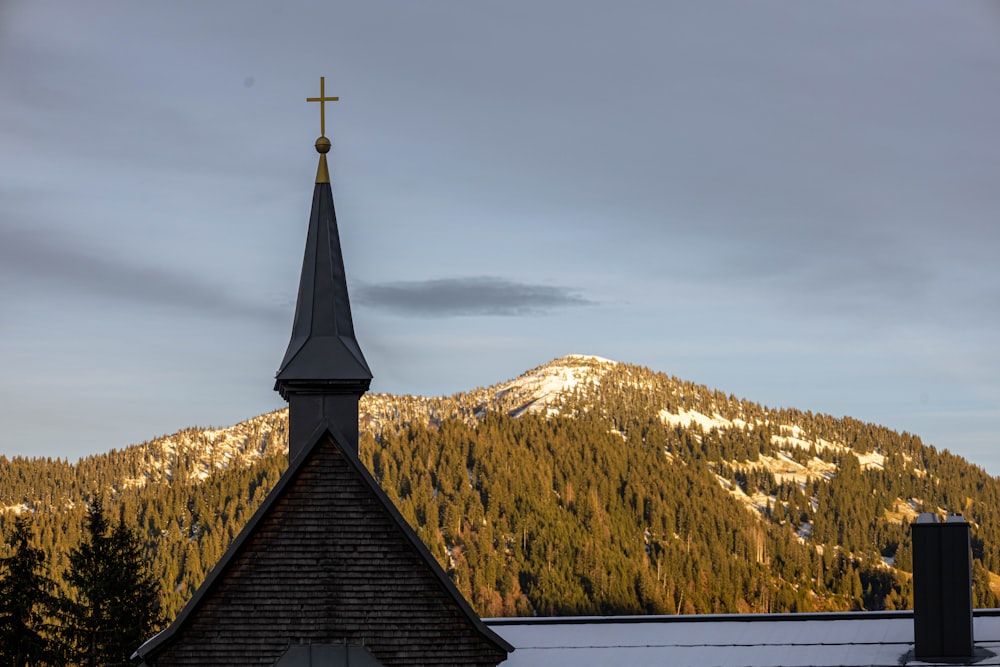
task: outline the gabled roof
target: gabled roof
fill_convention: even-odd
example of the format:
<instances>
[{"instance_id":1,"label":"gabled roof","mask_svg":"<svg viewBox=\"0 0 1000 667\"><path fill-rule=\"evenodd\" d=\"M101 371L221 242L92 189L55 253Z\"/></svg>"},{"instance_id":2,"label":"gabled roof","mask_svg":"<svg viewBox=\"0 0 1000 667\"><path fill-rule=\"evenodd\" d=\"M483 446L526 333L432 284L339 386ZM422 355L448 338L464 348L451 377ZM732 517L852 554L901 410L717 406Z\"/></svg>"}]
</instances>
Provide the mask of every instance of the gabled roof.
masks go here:
<instances>
[{"instance_id":1,"label":"gabled roof","mask_svg":"<svg viewBox=\"0 0 1000 667\"><path fill-rule=\"evenodd\" d=\"M241 531L191 599L170 626L149 640L136 651L136 658L153 658L168 646L190 621L206 599L220 583L233 562L238 558L258 528L279 502L295 485L301 471L322 443L331 443L340 451L342 458L370 493L370 497L378 503L436 580L441 590L455 605L470 627L485 640L504 653L514 650L509 643L485 625L459 592L443 570L362 463L350 453L344 436L331 424L324 424L316 430L308 445L297 455L279 481Z\"/></svg>"},{"instance_id":2,"label":"gabled roof","mask_svg":"<svg viewBox=\"0 0 1000 667\"><path fill-rule=\"evenodd\" d=\"M604 667L611 664L633 667L836 667L896 667L900 665L957 664L1000 666L1000 610L975 610L976 655L969 659L950 660L939 663L918 661L914 657L913 611L781 614L648 616L485 619L486 624L515 646L515 650L503 667Z\"/></svg>"},{"instance_id":3,"label":"gabled roof","mask_svg":"<svg viewBox=\"0 0 1000 667\"><path fill-rule=\"evenodd\" d=\"M315 186L292 332L289 344L276 376L275 388L285 399L287 386L315 381L323 382L354 383L366 390L372 375L355 336L331 186L327 177L326 182L317 182ZM325 167L325 154L320 154L321 167Z\"/></svg>"}]
</instances>

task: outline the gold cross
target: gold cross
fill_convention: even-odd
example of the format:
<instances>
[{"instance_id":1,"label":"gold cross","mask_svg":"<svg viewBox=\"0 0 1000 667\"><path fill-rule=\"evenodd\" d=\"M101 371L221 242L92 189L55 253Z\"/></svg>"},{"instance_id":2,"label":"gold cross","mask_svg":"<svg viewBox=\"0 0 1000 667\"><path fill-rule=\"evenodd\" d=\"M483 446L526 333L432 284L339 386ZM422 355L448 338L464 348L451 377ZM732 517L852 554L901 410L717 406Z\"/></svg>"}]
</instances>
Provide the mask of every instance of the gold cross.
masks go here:
<instances>
[{"instance_id":1,"label":"gold cross","mask_svg":"<svg viewBox=\"0 0 1000 667\"><path fill-rule=\"evenodd\" d=\"M321 111L321 136L325 136L325 103L328 102L339 101L339 97L325 97L325 77L320 77L320 96L315 98L307 98L307 102L319 102Z\"/></svg>"}]
</instances>

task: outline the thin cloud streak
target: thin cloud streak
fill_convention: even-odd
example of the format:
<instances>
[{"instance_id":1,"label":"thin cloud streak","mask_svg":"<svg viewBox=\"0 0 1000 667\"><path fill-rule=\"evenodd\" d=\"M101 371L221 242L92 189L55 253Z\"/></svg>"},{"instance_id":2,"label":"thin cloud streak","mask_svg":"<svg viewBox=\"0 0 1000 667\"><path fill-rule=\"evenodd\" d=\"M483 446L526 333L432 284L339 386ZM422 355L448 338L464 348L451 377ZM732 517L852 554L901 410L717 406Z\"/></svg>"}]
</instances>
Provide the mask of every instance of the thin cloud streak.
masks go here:
<instances>
[{"instance_id":1,"label":"thin cloud streak","mask_svg":"<svg viewBox=\"0 0 1000 667\"><path fill-rule=\"evenodd\" d=\"M39 283L43 282L72 294L84 294L115 299L147 307L166 307L209 314L245 318L252 321L278 323L288 320L288 313L284 308L238 299L206 281L161 267L140 265L109 254L99 255L81 249L73 243L57 240L32 230L13 228L0 228L0 274L8 273L11 279Z\"/></svg>"},{"instance_id":2,"label":"thin cloud streak","mask_svg":"<svg viewBox=\"0 0 1000 667\"><path fill-rule=\"evenodd\" d=\"M521 316L542 314L558 308L589 305L593 302L576 294L569 288L514 282L502 278L482 276L478 277L451 278L422 281L406 281L376 284L362 284L356 292L356 302L361 305L393 312L401 315L415 317L497 316Z\"/></svg>"}]
</instances>

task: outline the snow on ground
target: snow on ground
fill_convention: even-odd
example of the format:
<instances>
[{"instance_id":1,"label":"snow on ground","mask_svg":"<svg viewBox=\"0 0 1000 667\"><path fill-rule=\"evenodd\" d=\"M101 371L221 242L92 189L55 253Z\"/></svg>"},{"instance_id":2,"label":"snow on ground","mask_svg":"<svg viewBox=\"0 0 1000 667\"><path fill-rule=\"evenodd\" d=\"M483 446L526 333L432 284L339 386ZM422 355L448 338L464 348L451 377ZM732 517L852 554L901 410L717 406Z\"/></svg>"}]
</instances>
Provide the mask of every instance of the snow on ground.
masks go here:
<instances>
[{"instance_id":1,"label":"snow on ground","mask_svg":"<svg viewBox=\"0 0 1000 667\"><path fill-rule=\"evenodd\" d=\"M696 425L706 431L716 428L721 429L730 428L736 425L740 427L746 423L741 420L737 420L739 424L733 421L726 419L719 414L715 414L710 417L695 411L686 411L682 407L677 415L662 408L658 414L659 419L665 424L669 426L677 426L688 427Z\"/></svg>"},{"instance_id":2,"label":"snow on ground","mask_svg":"<svg viewBox=\"0 0 1000 667\"><path fill-rule=\"evenodd\" d=\"M510 413L515 417L526 412L538 413L544 410L546 415L558 414L558 410L548 405L564 394L569 392L581 385L599 385L603 370L590 365L581 365L572 362L587 361L596 362L601 365L611 365L615 362L599 357L580 355L568 355L568 356L532 370L513 380L497 385L494 394L498 397L509 394L517 397L522 407Z\"/></svg>"},{"instance_id":3,"label":"snow on ground","mask_svg":"<svg viewBox=\"0 0 1000 667\"><path fill-rule=\"evenodd\" d=\"M819 450L833 450L851 454L857 458L862 469L884 469L885 456L877 451L859 454L845 445L820 438L810 439L806 431L796 424L783 424L779 426L780 435L772 435L771 443L780 449L775 456L760 455L758 460L753 462L730 461L726 463L737 469L751 469L764 470L772 474L778 483L794 483L804 490L808 483L815 479L830 480L836 473L836 464L817 457L811 457L803 463L797 462L792 450L809 450L812 446ZM699 427L703 430L745 427L746 423L742 420L729 420L716 413L711 416L681 409L675 414L663 409L659 411L658 417L665 425L672 426ZM717 475L719 484L750 509L763 513L769 505L773 508L776 502L775 498L758 492L748 496L740 487ZM811 534L811 525L804 525L799 530L800 537L805 540ZM914 510L908 504L905 511L897 510L899 516L909 516Z\"/></svg>"},{"instance_id":4,"label":"snow on ground","mask_svg":"<svg viewBox=\"0 0 1000 667\"><path fill-rule=\"evenodd\" d=\"M813 443L813 441L808 441L796 436L792 436L772 435L771 441L774 445L785 448L793 447L808 450Z\"/></svg>"},{"instance_id":5,"label":"snow on ground","mask_svg":"<svg viewBox=\"0 0 1000 667\"><path fill-rule=\"evenodd\" d=\"M879 453L874 451L864 454L856 455L863 470L864 469L875 468L880 470L884 469L885 456Z\"/></svg>"},{"instance_id":6,"label":"snow on ground","mask_svg":"<svg viewBox=\"0 0 1000 667\"><path fill-rule=\"evenodd\" d=\"M770 472L778 483L794 483L804 490L806 483L815 478L829 479L835 470L834 464L815 458L811 459L804 465L795 461L786 453L781 452L775 457L761 455L757 461L751 463L745 462L728 462L737 469L761 469ZM773 509L779 504L775 496L756 491L748 496L741 487L716 474L716 478L720 485L747 508L763 514L769 506ZM801 539L807 539L811 534L812 524L804 524L797 530Z\"/></svg>"},{"instance_id":7,"label":"snow on ground","mask_svg":"<svg viewBox=\"0 0 1000 667\"><path fill-rule=\"evenodd\" d=\"M902 612L790 614L763 614L751 615L536 618L484 619L486 625L515 647L504 667L603 667L607 665L694 667L718 667L811 665L817 667L852 666L895 667L906 664L928 664L912 659L914 635L912 615ZM984 654L973 661L980 665L1000 666L1000 617L987 610L976 610L973 633Z\"/></svg>"},{"instance_id":8,"label":"snow on ground","mask_svg":"<svg viewBox=\"0 0 1000 667\"><path fill-rule=\"evenodd\" d=\"M17 515L19 515L26 512L30 512L31 510L25 503L21 503L16 505L7 505L0 507L0 512L4 513L11 512Z\"/></svg>"},{"instance_id":9,"label":"snow on ground","mask_svg":"<svg viewBox=\"0 0 1000 667\"><path fill-rule=\"evenodd\" d=\"M815 457L808 460L804 465L797 462L785 453L781 452L775 457L761 455L758 462L750 466L763 469L774 475L775 479L778 483L787 482L797 483L802 488L808 482L816 478L829 479L835 473L836 467L833 463L827 462Z\"/></svg>"},{"instance_id":10,"label":"snow on ground","mask_svg":"<svg viewBox=\"0 0 1000 667\"><path fill-rule=\"evenodd\" d=\"M904 520L911 521L915 519L919 514L923 505L920 500L911 498L912 499L897 499L892 510L885 510L885 518L894 522L900 522Z\"/></svg>"},{"instance_id":11,"label":"snow on ground","mask_svg":"<svg viewBox=\"0 0 1000 667\"><path fill-rule=\"evenodd\" d=\"M779 428L782 432L787 432L791 433L791 437L796 438L801 438L804 432L800 426L796 425L780 425Z\"/></svg>"},{"instance_id":12,"label":"snow on ground","mask_svg":"<svg viewBox=\"0 0 1000 667\"><path fill-rule=\"evenodd\" d=\"M191 428L154 439L139 446L144 449L145 467L139 470L139 475L124 479L121 484L122 488L141 487L152 482L173 481L178 461L186 458L192 467L186 479L202 481L216 471L235 465L248 465L266 454L265 446L272 428L282 428L275 425L274 413L257 416L229 427L204 429Z\"/></svg>"},{"instance_id":13,"label":"snow on ground","mask_svg":"<svg viewBox=\"0 0 1000 667\"><path fill-rule=\"evenodd\" d=\"M797 483L803 491L807 483L816 478L831 479L837 470L835 464L814 457L808 460L805 465L795 462L787 453L781 452L776 457L760 456L757 462L727 462L737 469L761 469L770 472L778 483ZM716 473L715 478L722 487L747 508L763 515L770 506L773 510L779 504L775 496L756 491L749 495L738 485ZM915 519L922 510L922 502L918 499L900 499L896 500L892 511L886 510L885 515L888 520L896 522ZM857 457L862 461L862 465L873 467L882 465L883 457L874 453ZM804 522L796 531L800 540L807 541L811 539L812 523ZM813 510L817 510L814 497Z\"/></svg>"},{"instance_id":14,"label":"snow on ground","mask_svg":"<svg viewBox=\"0 0 1000 667\"><path fill-rule=\"evenodd\" d=\"M796 532L799 539L803 541L807 541L811 540L813 526L812 522L803 522L800 526Z\"/></svg>"},{"instance_id":15,"label":"snow on ground","mask_svg":"<svg viewBox=\"0 0 1000 667\"><path fill-rule=\"evenodd\" d=\"M756 491L748 497L739 487L738 488L743 500L748 503L751 508L763 514L769 507L774 508L776 501L776 496L767 495L759 491Z\"/></svg>"},{"instance_id":16,"label":"snow on ground","mask_svg":"<svg viewBox=\"0 0 1000 667\"><path fill-rule=\"evenodd\" d=\"M845 445L818 438L814 440L808 440L803 437L804 433L798 426L781 425L780 428L782 432L788 432L792 435L774 435L771 439L772 444L784 448L794 447L807 450L813 445L818 449L831 449L843 452L850 452L858 459L862 469L884 469L885 456L876 451L860 454Z\"/></svg>"}]
</instances>

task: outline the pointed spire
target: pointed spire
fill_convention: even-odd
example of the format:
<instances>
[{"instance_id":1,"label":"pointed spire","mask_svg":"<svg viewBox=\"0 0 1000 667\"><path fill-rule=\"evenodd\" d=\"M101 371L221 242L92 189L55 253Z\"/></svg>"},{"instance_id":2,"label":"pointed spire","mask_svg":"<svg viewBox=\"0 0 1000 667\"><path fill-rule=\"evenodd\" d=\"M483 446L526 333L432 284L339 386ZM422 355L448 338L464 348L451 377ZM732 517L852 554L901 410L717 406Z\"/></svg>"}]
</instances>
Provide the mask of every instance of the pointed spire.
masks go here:
<instances>
[{"instance_id":1,"label":"pointed spire","mask_svg":"<svg viewBox=\"0 0 1000 667\"><path fill-rule=\"evenodd\" d=\"M291 339L284 358L278 371L275 389L285 397L292 384L304 381L357 385L363 393L367 388L372 376L355 336L331 185L327 176L325 183L319 177L327 171L325 153L321 152L317 182L315 186ZM330 141L326 140L325 148L329 150ZM316 144L319 151L323 138Z\"/></svg>"},{"instance_id":2,"label":"pointed spire","mask_svg":"<svg viewBox=\"0 0 1000 667\"><path fill-rule=\"evenodd\" d=\"M320 154L291 339L276 376L275 388L289 403L289 454L292 458L315 430L324 424L339 431L357 447L357 407L359 398L369 387L372 375L355 336L334 204L326 160L332 142L322 136L316 141L316 149Z\"/></svg>"}]
</instances>

